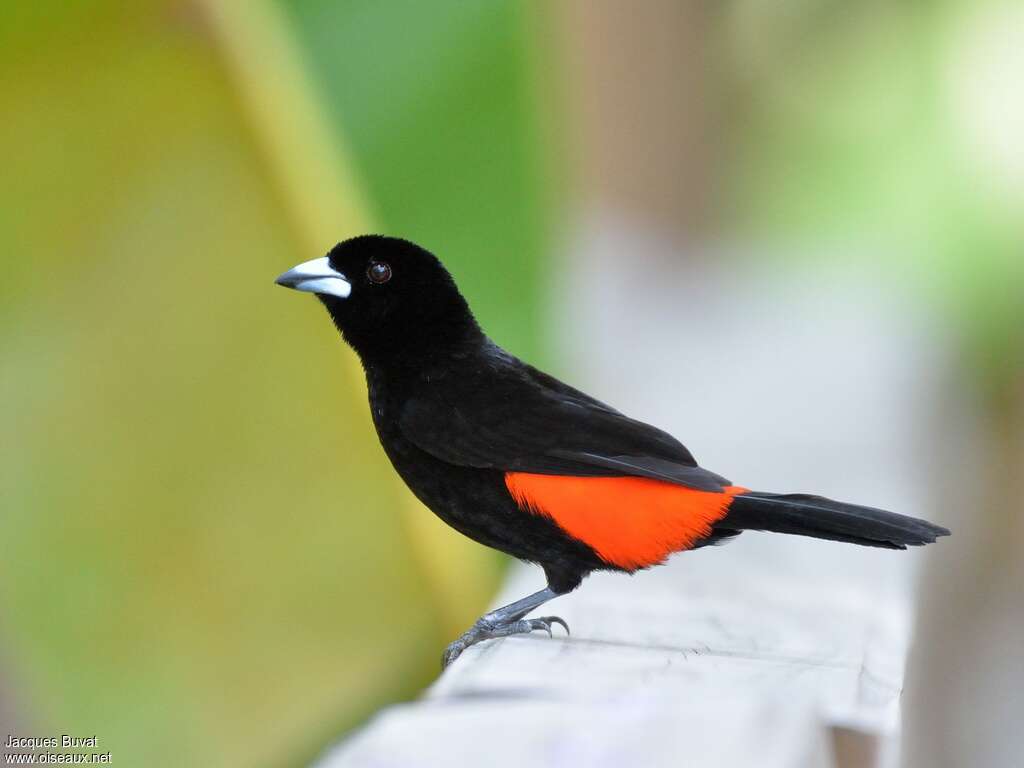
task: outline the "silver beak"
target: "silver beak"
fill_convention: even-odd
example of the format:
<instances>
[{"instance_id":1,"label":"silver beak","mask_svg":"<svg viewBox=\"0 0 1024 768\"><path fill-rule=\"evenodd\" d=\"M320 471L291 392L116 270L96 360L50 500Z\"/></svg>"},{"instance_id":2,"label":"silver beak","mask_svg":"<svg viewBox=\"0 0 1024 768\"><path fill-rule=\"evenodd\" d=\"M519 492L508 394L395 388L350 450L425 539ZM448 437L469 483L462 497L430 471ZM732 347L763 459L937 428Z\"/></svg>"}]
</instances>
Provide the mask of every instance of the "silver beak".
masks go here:
<instances>
[{"instance_id":1,"label":"silver beak","mask_svg":"<svg viewBox=\"0 0 1024 768\"><path fill-rule=\"evenodd\" d=\"M321 257L300 264L279 276L274 282L279 285L301 291L317 294L331 295L343 299L348 298L351 292L351 284L344 275L337 271L331 266L327 257Z\"/></svg>"}]
</instances>

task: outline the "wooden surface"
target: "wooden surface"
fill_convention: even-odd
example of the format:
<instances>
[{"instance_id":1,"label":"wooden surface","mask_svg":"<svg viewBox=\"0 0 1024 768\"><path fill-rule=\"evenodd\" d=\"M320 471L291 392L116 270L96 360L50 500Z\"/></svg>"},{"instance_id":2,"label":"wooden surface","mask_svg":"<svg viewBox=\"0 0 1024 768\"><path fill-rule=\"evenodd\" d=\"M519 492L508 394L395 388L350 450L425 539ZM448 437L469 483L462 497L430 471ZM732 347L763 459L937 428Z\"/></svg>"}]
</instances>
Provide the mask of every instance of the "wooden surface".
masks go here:
<instances>
[{"instance_id":1,"label":"wooden surface","mask_svg":"<svg viewBox=\"0 0 1024 768\"><path fill-rule=\"evenodd\" d=\"M761 580L730 571L720 548L677 557L670 566L635 576L595 575L577 592L552 602L550 610L568 620L574 636L541 634L489 641L468 650L419 702L388 709L322 761L321 768L352 766L471 765L680 765L715 766L833 766L831 725L844 724L873 734L893 734L897 725L905 627L897 613L852 594L826 597L815 585L780 590L770 574ZM506 602L539 586L540 571L524 566L516 571L498 602ZM730 562L765 542L731 543Z\"/></svg>"}]
</instances>

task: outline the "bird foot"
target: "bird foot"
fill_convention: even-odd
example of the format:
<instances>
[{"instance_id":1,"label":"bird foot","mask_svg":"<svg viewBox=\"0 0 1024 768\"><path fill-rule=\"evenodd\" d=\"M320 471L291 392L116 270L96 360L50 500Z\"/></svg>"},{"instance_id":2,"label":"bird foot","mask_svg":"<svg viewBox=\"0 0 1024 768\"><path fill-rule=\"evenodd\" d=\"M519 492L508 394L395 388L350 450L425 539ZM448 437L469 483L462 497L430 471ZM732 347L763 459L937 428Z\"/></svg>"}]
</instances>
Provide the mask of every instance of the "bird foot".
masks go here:
<instances>
[{"instance_id":1,"label":"bird foot","mask_svg":"<svg viewBox=\"0 0 1024 768\"><path fill-rule=\"evenodd\" d=\"M471 646L488 639L503 637L518 634L527 634L535 630L543 630L553 637L552 625L559 624L569 633L569 628L564 620L556 616L548 616L539 618L523 619L501 622L496 622L481 618L466 632L448 646L445 651L442 658L442 668L449 666L463 651Z\"/></svg>"}]
</instances>

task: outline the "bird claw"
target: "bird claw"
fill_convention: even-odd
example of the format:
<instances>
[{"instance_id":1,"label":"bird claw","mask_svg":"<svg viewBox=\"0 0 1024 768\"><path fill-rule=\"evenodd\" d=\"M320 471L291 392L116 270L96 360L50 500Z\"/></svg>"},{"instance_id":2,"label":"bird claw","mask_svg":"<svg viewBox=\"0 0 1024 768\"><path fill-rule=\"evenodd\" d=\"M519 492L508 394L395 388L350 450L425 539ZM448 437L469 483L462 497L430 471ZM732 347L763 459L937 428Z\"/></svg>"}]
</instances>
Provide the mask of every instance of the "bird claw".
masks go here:
<instances>
[{"instance_id":1,"label":"bird claw","mask_svg":"<svg viewBox=\"0 0 1024 768\"><path fill-rule=\"evenodd\" d=\"M569 635L569 627L564 620L556 616L527 619L522 619L500 623L495 623L482 619L477 621L474 626L453 642L447 646L442 656L442 669L446 668L460 656L462 652L473 645L488 639L498 638L518 634L527 634L535 630L543 630L547 632L549 637L553 637L552 624L560 624Z\"/></svg>"},{"instance_id":2,"label":"bird claw","mask_svg":"<svg viewBox=\"0 0 1024 768\"><path fill-rule=\"evenodd\" d=\"M529 625L530 628L522 631L529 632L538 629L542 629L548 633L549 637L553 637L552 625L557 624L562 626L565 630L567 635L571 633L567 624L562 618L555 616L549 616L538 618L521 620Z\"/></svg>"},{"instance_id":3,"label":"bird claw","mask_svg":"<svg viewBox=\"0 0 1024 768\"><path fill-rule=\"evenodd\" d=\"M460 640L455 641L447 646L442 656L442 670L446 669L451 663L455 661L462 652L468 646L461 643Z\"/></svg>"},{"instance_id":4,"label":"bird claw","mask_svg":"<svg viewBox=\"0 0 1024 768\"><path fill-rule=\"evenodd\" d=\"M567 623L561 618L557 616L544 617L543 621L548 621L549 625L557 623L563 627L567 635L571 635L570 629ZM550 628L549 633L550 635Z\"/></svg>"}]
</instances>

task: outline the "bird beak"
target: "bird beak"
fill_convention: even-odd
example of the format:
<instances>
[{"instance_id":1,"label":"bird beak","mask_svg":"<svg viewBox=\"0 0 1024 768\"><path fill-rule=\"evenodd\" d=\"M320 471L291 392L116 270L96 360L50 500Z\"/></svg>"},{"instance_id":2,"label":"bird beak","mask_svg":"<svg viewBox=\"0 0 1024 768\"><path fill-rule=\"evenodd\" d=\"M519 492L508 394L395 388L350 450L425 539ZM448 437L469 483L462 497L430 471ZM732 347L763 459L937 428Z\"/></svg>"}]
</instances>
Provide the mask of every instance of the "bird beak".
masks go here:
<instances>
[{"instance_id":1,"label":"bird beak","mask_svg":"<svg viewBox=\"0 0 1024 768\"><path fill-rule=\"evenodd\" d=\"M345 276L331 267L328 257L321 257L300 264L279 276L274 282L279 285L301 291L317 294L325 294L344 299L349 297L352 286Z\"/></svg>"}]
</instances>

